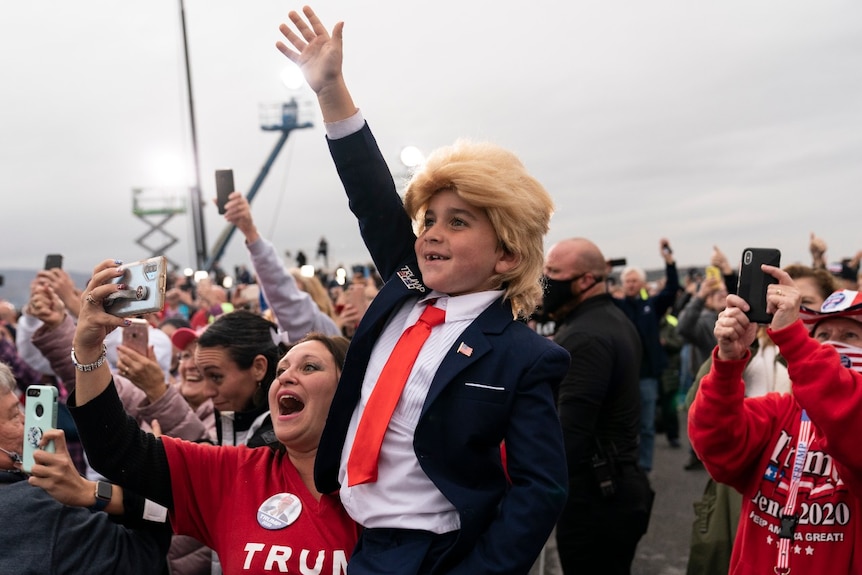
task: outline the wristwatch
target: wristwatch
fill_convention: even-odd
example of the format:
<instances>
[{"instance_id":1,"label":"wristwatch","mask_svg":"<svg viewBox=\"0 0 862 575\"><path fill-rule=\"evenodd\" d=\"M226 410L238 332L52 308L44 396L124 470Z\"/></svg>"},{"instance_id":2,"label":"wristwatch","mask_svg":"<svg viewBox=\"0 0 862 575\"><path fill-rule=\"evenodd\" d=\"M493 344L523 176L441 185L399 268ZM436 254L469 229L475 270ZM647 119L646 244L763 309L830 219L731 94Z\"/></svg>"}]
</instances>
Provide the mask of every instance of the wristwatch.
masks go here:
<instances>
[{"instance_id":1,"label":"wristwatch","mask_svg":"<svg viewBox=\"0 0 862 575\"><path fill-rule=\"evenodd\" d=\"M95 491L95 504L89 508L93 511L101 511L105 509L111 501L113 493L113 485L110 483L101 481L97 481Z\"/></svg>"}]
</instances>

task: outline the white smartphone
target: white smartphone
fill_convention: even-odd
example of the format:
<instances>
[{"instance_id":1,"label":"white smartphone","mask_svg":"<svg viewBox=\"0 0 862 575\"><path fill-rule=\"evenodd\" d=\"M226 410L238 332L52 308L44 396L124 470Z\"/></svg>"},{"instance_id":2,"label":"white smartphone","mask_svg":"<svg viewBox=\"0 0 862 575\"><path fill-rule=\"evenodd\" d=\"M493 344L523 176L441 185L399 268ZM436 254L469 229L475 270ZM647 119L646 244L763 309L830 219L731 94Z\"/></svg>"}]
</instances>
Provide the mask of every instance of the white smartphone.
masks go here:
<instances>
[{"instance_id":1,"label":"white smartphone","mask_svg":"<svg viewBox=\"0 0 862 575\"><path fill-rule=\"evenodd\" d=\"M105 310L114 316L124 317L144 314L162 310L165 302L165 292L167 272L167 260L164 255L134 262L120 266L125 271L124 275L114 279L112 283L124 283L128 288L122 292L118 292L107 297L104 303Z\"/></svg>"},{"instance_id":2,"label":"white smartphone","mask_svg":"<svg viewBox=\"0 0 862 575\"><path fill-rule=\"evenodd\" d=\"M34 464L33 453L38 450L44 432L57 426L58 398L58 391L56 387L39 385L28 386L26 391L25 408L25 433L22 460L22 467L25 472L30 473ZM54 453L54 446L53 441L48 443L44 450Z\"/></svg>"}]
</instances>

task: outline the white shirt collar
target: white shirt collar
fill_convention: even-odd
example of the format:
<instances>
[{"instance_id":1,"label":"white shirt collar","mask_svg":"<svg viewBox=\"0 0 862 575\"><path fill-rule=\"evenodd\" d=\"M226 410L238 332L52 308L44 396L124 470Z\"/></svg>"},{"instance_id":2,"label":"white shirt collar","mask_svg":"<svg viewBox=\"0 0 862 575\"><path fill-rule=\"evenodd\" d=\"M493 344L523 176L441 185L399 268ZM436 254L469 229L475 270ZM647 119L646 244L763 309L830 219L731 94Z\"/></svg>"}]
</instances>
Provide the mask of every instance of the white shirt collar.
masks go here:
<instances>
[{"instance_id":1,"label":"white shirt collar","mask_svg":"<svg viewBox=\"0 0 862 575\"><path fill-rule=\"evenodd\" d=\"M503 294L503 290L493 290L471 293L458 296L451 296L432 290L430 294L423 297L417 302L417 308L431 299L437 299L435 306L446 310L446 322L474 319Z\"/></svg>"}]
</instances>

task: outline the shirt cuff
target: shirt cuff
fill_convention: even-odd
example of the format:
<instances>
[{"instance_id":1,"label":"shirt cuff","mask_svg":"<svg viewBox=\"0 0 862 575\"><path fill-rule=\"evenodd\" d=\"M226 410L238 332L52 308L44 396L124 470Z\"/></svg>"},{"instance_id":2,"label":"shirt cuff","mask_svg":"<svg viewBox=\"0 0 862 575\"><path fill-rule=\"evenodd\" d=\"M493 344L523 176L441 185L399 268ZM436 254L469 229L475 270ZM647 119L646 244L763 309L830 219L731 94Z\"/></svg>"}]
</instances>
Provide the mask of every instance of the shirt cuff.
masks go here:
<instances>
[{"instance_id":1,"label":"shirt cuff","mask_svg":"<svg viewBox=\"0 0 862 575\"><path fill-rule=\"evenodd\" d=\"M331 140L341 139L360 131L363 128L365 121L360 110L358 108L355 114L345 119L329 123L324 123L326 131L327 137Z\"/></svg>"}]
</instances>

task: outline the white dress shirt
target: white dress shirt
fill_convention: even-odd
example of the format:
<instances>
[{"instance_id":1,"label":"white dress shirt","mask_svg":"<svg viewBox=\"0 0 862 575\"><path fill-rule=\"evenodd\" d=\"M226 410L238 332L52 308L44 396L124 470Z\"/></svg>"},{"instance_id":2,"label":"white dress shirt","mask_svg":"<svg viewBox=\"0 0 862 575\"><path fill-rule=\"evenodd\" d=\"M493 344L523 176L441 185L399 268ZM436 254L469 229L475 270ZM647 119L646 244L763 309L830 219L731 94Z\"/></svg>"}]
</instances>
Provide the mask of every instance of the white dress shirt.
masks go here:
<instances>
[{"instance_id":1,"label":"white dress shirt","mask_svg":"<svg viewBox=\"0 0 862 575\"><path fill-rule=\"evenodd\" d=\"M434 375L449 350L472 321L501 296L502 291L488 291L451 297L433 291L421 299L407 301L389 321L374 345L363 381L360 400L353 413L342 453L339 475L341 500L349 515L365 528L395 528L424 530L436 533L446 533L460 528L460 519L457 511L422 470L413 447L413 435ZM401 334L418 320L428 300L438 298L435 306L446 310L445 323L434 328L419 353L385 434L378 463L378 481L348 487L347 462L360 419L378 378Z\"/></svg>"}]
</instances>

